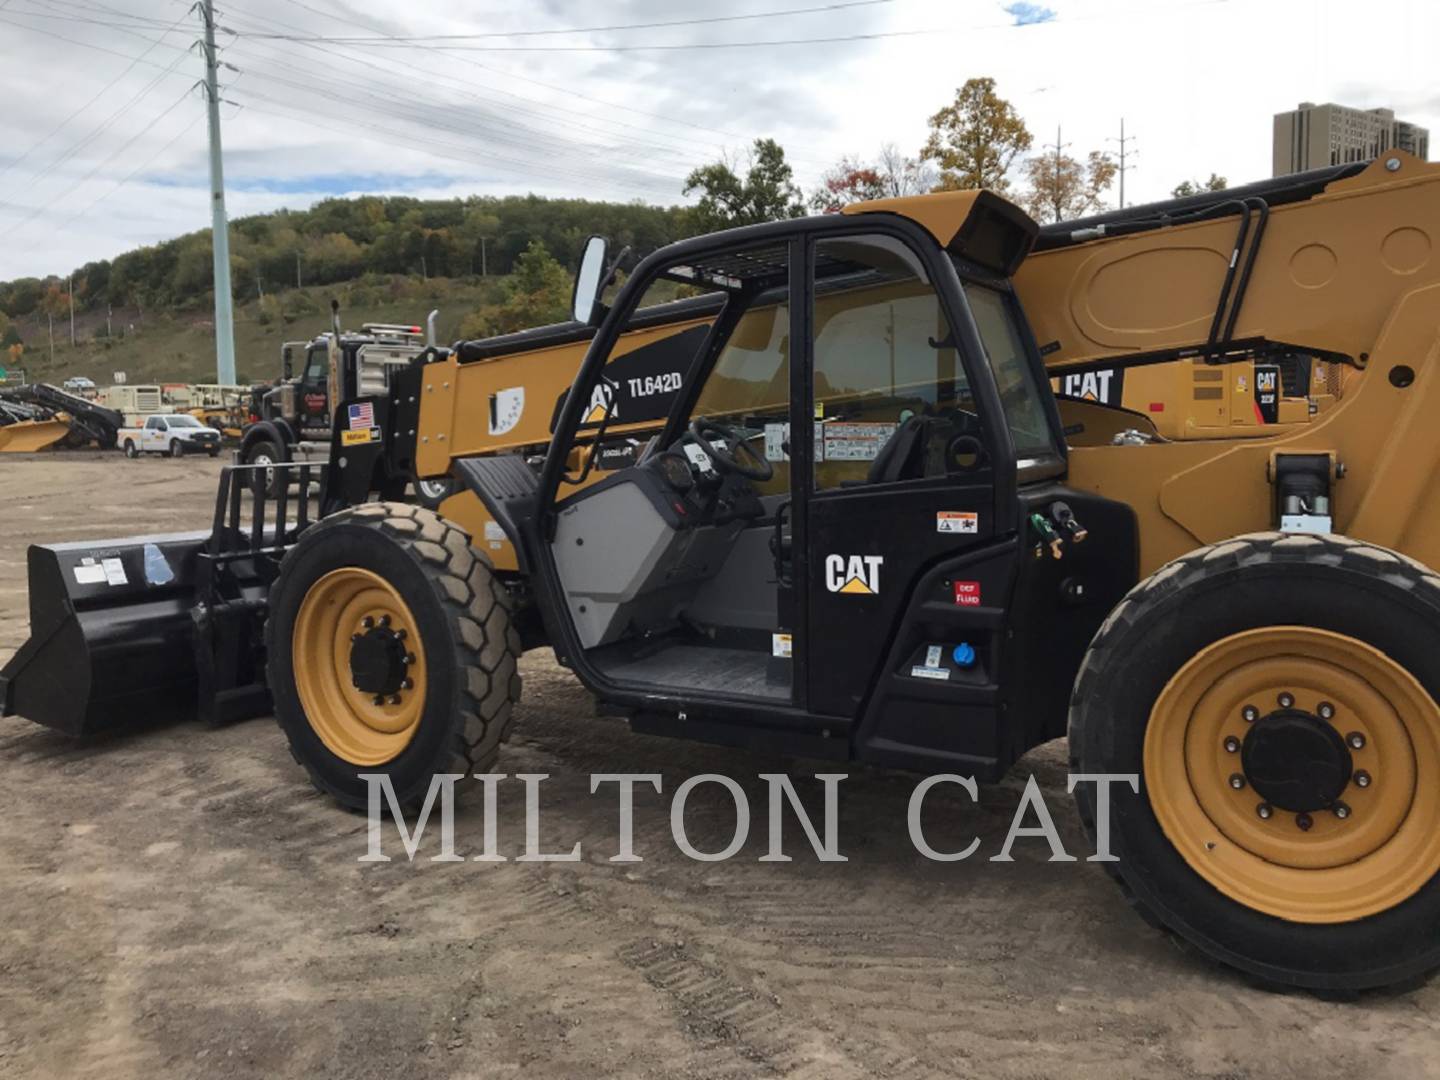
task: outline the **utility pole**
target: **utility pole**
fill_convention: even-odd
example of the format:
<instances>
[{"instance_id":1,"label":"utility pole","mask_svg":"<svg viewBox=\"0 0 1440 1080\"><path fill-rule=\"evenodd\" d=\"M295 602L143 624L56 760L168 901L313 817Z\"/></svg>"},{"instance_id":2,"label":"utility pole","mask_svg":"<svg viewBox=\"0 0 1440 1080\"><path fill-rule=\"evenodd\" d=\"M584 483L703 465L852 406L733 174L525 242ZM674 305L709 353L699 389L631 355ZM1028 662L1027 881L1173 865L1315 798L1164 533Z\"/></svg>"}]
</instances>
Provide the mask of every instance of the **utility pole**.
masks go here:
<instances>
[{"instance_id":1,"label":"utility pole","mask_svg":"<svg viewBox=\"0 0 1440 1080\"><path fill-rule=\"evenodd\" d=\"M1047 144L1044 148L1053 149L1054 155L1050 197L1053 219L1056 223L1062 219L1061 164L1062 150L1069 145L1062 141L1062 127L1057 124L1057 134L1055 144Z\"/></svg>"},{"instance_id":2,"label":"utility pole","mask_svg":"<svg viewBox=\"0 0 1440 1080\"><path fill-rule=\"evenodd\" d=\"M204 23L205 88L208 119L212 216L212 242L214 267L215 327L218 383L230 386L236 383L232 299L227 217L225 205L218 86L218 58L215 40L215 21L213 0L198 0L197 5Z\"/></svg>"},{"instance_id":3,"label":"utility pole","mask_svg":"<svg viewBox=\"0 0 1440 1080\"><path fill-rule=\"evenodd\" d=\"M487 236L479 237L481 248L481 274L482 278L487 277L487 271L486 244Z\"/></svg>"},{"instance_id":4,"label":"utility pole","mask_svg":"<svg viewBox=\"0 0 1440 1080\"><path fill-rule=\"evenodd\" d=\"M1127 169L1134 167L1127 165L1127 154L1134 154L1128 150L1128 143L1133 142L1136 137L1125 135L1125 119L1122 117L1120 121L1120 135L1118 139L1111 137L1106 141L1119 143L1119 163L1118 167L1119 183L1119 208L1123 209L1125 205L1125 183Z\"/></svg>"},{"instance_id":5,"label":"utility pole","mask_svg":"<svg viewBox=\"0 0 1440 1080\"><path fill-rule=\"evenodd\" d=\"M67 286L69 305L70 333L70 343L73 349L76 344L74 313L73 275L67 275Z\"/></svg>"}]
</instances>

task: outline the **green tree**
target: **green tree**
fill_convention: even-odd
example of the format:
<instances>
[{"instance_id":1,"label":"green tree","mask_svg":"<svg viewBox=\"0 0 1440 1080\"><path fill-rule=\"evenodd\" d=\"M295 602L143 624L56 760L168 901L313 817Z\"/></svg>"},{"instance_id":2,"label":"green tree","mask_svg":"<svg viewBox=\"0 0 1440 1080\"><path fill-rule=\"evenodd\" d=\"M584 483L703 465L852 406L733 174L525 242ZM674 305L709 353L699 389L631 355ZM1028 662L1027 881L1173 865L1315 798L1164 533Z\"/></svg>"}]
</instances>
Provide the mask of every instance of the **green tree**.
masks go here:
<instances>
[{"instance_id":1,"label":"green tree","mask_svg":"<svg viewBox=\"0 0 1440 1080\"><path fill-rule=\"evenodd\" d=\"M1226 178L1213 172L1205 182L1198 181L1184 180L1170 191L1173 197L1180 198L1207 192L1216 192L1226 190L1229 186Z\"/></svg>"},{"instance_id":2,"label":"green tree","mask_svg":"<svg viewBox=\"0 0 1440 1080\"><path fill-rule=\"evenodd\" d=\"M805 208L801 191L793 182L793 170L786 161L783 148L773 139L756 139L751 149L744 178L740 176L734 163L725 159L694 169L687 178L684 194L700 191L700 198L691 211L690 221L697 233L804 216Z\"/></svg>"},{"instance_id":3,"label":"green tree","mask_svg":"<svg viewBox=\"0 0 1440 1080\"><path fill-rule=\"evenodd\" d=\"M1025 208L1037 221L1044 223L1068 220L1104 209L1104 194L1114 182L1118 167L1108 154L1092 150L1084 164L1066 154L1046 154L1030 158L1024 165L1029 187L1021 200Z\"/></svg>"},{"instance_id":4,"label":"green tree","mask_svg":"<svg viewBox=\"0 0 1440 1080\"><path fill-rule=\"evenodd\" d=\"M503 286L503 299L499 304L486 306L466 318L461 325L461 336L469 339L506 333L562 321L568 317L573 287L572 277L539 240L532 240L516 262L512 273Z\"/></svg>"},{"instance_id":5,"label":"green tree","mask_svg":"<svg viewBox=\"0 0 1440 1080\"><path fill-rule=\"evenodd\" d=\"M984 188L1003 193L1009 189L1008 173L1016 158L1030 149L1033 139L1020 116L1009 102L997 95L993 77L970 78L957 90L954 101L929 118L930 136L922 150L922 159L935 162L941 172L936 190L960 190Z\"/></svg>"}]
</instances>

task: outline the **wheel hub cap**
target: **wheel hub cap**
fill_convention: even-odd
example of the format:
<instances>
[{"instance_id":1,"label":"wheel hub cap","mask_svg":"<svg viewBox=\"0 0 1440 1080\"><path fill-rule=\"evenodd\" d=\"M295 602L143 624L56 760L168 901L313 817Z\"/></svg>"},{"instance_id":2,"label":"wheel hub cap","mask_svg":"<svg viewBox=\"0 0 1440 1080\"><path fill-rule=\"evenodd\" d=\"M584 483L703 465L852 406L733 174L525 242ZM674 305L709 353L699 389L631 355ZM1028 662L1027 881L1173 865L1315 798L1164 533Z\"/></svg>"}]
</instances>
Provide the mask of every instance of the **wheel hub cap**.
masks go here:
<instances>
[{"instance_id":1,"label":"wheel hub cap","mask_svg":"<svg viewBox=\"0 0 1440 1080\"><path fill-rule=\"evenodd\" d=\"M401 690L406 674L406 647L397 633L388 628L375 627L366 631L353 643L350 656L350 671L353 685L360 691L373 694L392 695Z\"/></svg>"},{"instance_id":2,"label":"wheel hub cap","mask_svg":"<svg viewBox=\"0 0 1440 1080\"><path fill-rule=\"evenodd\" d=\"M1292 708L1278 710L1256 721L1242 742L1241 762L1245 778L1258 797L1275 807L1292 812L1310 812L1334 808L1351 778L1355 766L1340 732L1313 714Z\"/></svg>"}]
</instances>

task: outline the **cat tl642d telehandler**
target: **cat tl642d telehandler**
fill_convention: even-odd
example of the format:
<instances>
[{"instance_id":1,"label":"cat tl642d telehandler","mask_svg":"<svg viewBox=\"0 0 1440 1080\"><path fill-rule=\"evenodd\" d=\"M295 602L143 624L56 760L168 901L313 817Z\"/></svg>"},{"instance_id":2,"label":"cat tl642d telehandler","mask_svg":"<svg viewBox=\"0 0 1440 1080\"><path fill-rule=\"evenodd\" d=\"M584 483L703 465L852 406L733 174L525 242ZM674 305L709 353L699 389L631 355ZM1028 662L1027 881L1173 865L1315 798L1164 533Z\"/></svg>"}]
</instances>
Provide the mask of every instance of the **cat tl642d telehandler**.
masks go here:
<instances>
[{"instance_id":1,"label":"cat tl642d telehandler","mask_svg":"<svg viewBox=\"0 0 1440 1080\"><path fill-rule=\"evenodd\" d=\"M477 453L488 426L515 424L526 407L514 366L481 350L427 350L380 394L339 404L318 522L305 501L268 500L243 466L225 474L212 533L31 548L31 638L4 671L4 711L77 732L162 713L188 690L217 718L272 710L315 785L350 806L365 804L364 773L384 772L404 803L422 801L435 774L488 770L510 725L521 648L544 641L606 707L643 731L994 780L1035 744L1069 733L1075 773L1138 775L1139 793L1112 788L1109 869L1146 916L1220 960L1278 983L1345 990L1398 982L1440 965L1440 583L1440 506L1431 493L1440 444L1440 171L1398 153L1270 209L1263 247L1228 258L1262 212L1253 202L1060 245L1050 283L1022 272L1038 230L1022 212L990 193L948 193L858 205L839 215L761 225L681 242L646 257L606 308L604 242L592 240L576 282L576 318L598 326L537 453ZM1122 438L1071 449L1063 432L1107 423L1104 405L1070 402L1065 420L1047 384L1050 374L1200 357L1222 374L1282 350L1346 367L1345 396L1316 417L1229 439ZM678 380L624 373L626 359L673 337L672 319L646 329L636 309L662 280L685 282L709 298ZM395 502L413 477L453 475L484 520ZM596 472L604 446L645 432L632 464ZM615 405L669 395L659 423ZM1085 824L1097 826L1096 785L1077 786ZM488 558L492 529L513 568ZM1085 278L1097 259L1119 270Z\"/></svg>"}]
</instances>

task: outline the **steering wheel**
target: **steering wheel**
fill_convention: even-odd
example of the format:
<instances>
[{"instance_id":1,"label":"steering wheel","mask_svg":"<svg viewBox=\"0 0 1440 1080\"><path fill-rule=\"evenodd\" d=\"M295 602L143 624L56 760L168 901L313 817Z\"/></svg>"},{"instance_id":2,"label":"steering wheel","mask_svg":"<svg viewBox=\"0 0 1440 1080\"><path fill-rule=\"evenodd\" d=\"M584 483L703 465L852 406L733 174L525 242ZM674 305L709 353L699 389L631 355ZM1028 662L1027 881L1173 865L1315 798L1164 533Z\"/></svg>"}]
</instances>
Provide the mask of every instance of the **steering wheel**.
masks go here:
<instances>
[{"instance_id":1,"label":"steering wheel","mask_svg":"<svg viewBox=\"0 0 1440 1080\"><path fill-rule=\"evenodd\" d=\"M770 480L774 475L773 464L758 454L743 434L735 429L703 417L696 417L689 426L689 435L709 458L718 472L735 474L751 480L761 482ZM711 441L710 436L719 436L719 445Z\"/></svg>"}]
</instances>

